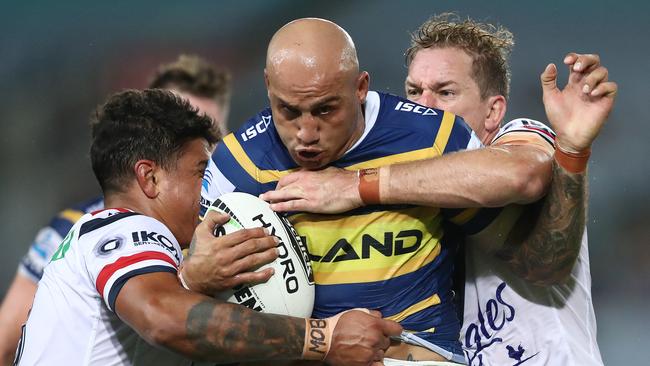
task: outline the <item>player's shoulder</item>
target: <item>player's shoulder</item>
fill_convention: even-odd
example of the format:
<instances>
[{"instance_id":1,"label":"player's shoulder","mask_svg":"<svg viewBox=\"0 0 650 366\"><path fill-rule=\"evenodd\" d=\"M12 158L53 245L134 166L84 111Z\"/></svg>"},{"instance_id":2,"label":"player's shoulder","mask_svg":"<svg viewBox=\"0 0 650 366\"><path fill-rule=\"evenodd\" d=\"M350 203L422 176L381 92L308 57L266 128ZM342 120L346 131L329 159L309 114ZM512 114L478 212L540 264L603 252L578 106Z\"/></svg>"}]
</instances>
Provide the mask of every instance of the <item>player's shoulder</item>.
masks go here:
<instances>
[{"instance_id":1,"label":"player's shoulder","mask_svg":"<svg viewBox=\"0 0 650 366\"><path fill-rule=\"evenodd\" d=\"M88 235L93 237L106 235L106 233L119 233L124 234L130 237L136 237L135 233L141 231L153 232L157 231L171 236L171 234L168 228L161 222L154 218L127 209L119 208L110 208L88 213L82 217L73 229L77 231L79 237Z\"/></svg>"},{"instance_id":2,"label":"player's shoulder","mask_svg":"<svg viewBox=\"0 0 650 366\"><path fill-rule=\"evenodd\" d=\"M266 108L247 121L236 131L224 137L223 141L219 143L213 154L213 161L218 162L229 159L235 159L239 165L246 166L253 164L263 169L286 169L295 167L295 164L290 157L275 128L271 108Z\"/></svg>"},{"instance_id":3,"label":"player's shoulder","mask_svg":"<svg viewBox=\"0 0 650 366\"><path fill-rule=\"evenodd\" d=\"M427 107L411 101L402 97L387 93L376 92L368 92L367 103L373 103L373 93L377 94L377 102L380 106L380 110L378 114L378 119L390 121L399 120L399 123L434 123L441 120L445 112L438 109Z\"/></svg>"},{"instance_id":4,"label":"player's shoulder","mask_svg":"<svg viewBox=\"0 0 650 366\"><path fill-rule=\"evenodd\" d=\"M555 134L553 130L542 122L528 118L518 118L510 121L502 126L492 142L493 143L507 135L517 133L517 134L524 133L535 135L539 136L553 146L555 139Z\"/></svg>"},{"instance_id":5,"label":"player's shoulder","mask_svg":"<svg viewBox=\"0 0 650 366\"><path fill-rule=\"evenodd\" d=\"M92 251L99 255L104 252L113 251L122 245L146 248L150 246L160 247L170 252L176 259L180 261L180 247L177 240L167 226L155 218L125 209L117 208L111 208L86 214L73 228L70 235L77 238L79 242L86 242L94 244L86 247L84 252L88 253Z\"/></svg>"},{"instance_id":6,"label":"player's shoulder","mask_svg":"<svg viewBox=\"0 0 650 366\"><path fill-rule=\"evenodd\" d=\"M446 133L452 130L455 136L465 136L469 137L471 134L471 129L461 117L457 116L450 112L434 108L427 107L395 95L384 93L376 93L380 107L378 112L376 125L380 128L385 127L392 129L406 129L420 133ZM369 102L373 99L368 98Z\"/></svg>"}]
</instances>

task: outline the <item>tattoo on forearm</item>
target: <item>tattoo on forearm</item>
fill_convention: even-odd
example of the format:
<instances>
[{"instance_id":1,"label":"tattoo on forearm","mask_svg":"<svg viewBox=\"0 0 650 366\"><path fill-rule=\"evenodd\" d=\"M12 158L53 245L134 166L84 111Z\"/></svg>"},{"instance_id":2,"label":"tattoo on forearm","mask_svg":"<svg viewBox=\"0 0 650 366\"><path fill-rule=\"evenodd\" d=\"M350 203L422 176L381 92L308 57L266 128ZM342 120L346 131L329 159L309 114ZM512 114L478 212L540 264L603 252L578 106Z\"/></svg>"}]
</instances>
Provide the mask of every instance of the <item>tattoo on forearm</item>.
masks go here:
<instances>
[{"instance_id":1,"label":"tattoo on forearm","mask_svg":"<svg viewBox=\"0 0 650 366\"><path fill-rule=\"evenodd\" d=\"M297 358L301 355L303 350L305 329L304 320L295 318L289 318L271 314L261 314L237 305L219 303L213 300L205 300L193 306L188 313L186 324L187 337L193 345L193 355L198 358L224 362Z\"/></svg>"},{"instance_id":2,"label":"tattoo on forearm","mask_svg":"<svg viewBox=\"0 0 650 366\"><path fill-rule=\"evenodd\" d=\"M547 285L556 283L566 278L573 268L579 252L586 221L586 203L587 199L586 174L574 174L566 172L553 161L553 177L549 192L545 198L540 201L536 209L528 211L516 225L532 228L525 234L519 234L509 238L504 248L498 255L510 263L514 271L527 280L540 285Z\"/></svg>"}]
</instances>

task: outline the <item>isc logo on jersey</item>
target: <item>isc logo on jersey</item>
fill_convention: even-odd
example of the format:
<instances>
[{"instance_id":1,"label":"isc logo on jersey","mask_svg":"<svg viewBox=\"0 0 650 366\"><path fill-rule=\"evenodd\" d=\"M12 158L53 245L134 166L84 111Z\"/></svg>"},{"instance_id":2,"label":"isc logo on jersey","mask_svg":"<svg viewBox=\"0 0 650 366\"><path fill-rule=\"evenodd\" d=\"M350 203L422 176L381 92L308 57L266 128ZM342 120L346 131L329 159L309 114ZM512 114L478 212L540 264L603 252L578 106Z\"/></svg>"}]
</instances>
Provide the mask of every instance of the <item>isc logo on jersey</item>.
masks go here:
<instances>
[{"instance_id":1,"label":"isc logo on jersey","mask_svg":"<svg viewBox=\"0 0 650 366\"><path fill-rule=\"evenodd\" d=\"M302 317L309 317L313 309L314 295L314 285L313 274L307 250L297 233L289 222L272 211L266 202L256 197L245 193L236 192L223 195L217 199L209 209L231 215L231 220L215 230L215 235L220 236L245 228L263 227L279 239L278 249L279 253L277 260L260 268L272 267L276 273L266 283L258 284L253 286L243 285L226 292L220 296L230 302L241 304L255 310L264 312Z\"/></svg>"},{"instance_id":2,"label":"isc logo on jersey","mask_svg":"<svg viewBox=\"0 0 650 366\"><path fill-rule=\"evenodd\" d=\"M271 122L271 115L266 116L262 116L262 119L252 126L248 128L240 135L243 141L246 141L257 136L257 135L265 132Z\"/></svg>"},{"instance_id":3,"label":"isc logo on jersey","mask_svg":"<svg viewBox=\"0 0 650 366\"><path fill-rule=\"evenodd\" d=\"M430 115L434 116L438 114L434 109L425 107L418 104L399 101L394 109L398 111L411 112L424 115Z\"/></svg>"}]
</instances>

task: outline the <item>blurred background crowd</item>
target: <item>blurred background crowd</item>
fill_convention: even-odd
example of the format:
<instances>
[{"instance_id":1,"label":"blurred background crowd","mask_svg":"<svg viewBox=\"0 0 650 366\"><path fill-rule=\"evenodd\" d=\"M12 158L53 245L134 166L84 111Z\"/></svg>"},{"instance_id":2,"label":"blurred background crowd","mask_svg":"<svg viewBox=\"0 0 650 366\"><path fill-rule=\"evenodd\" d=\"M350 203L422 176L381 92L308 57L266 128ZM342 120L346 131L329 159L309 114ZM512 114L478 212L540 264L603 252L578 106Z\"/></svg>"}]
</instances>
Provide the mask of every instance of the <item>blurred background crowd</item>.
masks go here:
<instances>
[{"instance_id":1,"label":"blurred background crowd","mask_svg":"<svg viewBox=\"0 0 650 366\"><path fill-rule=\"evenodd\" d=\"M594 304L598 322L598 339L605 364L645 364L650 358L644 351L650 320L646 310L650 295L650 196L647 192L650 181L650 128L647 120L650 115L650 46L650 3L577 0L572 2L494 1L250 1L116 2L96 3L73 0L65 2L27 2L3 3L0 22L0 231L3 241L0 263L0 298L5 293L21 256L25 253L37 230L62 208L100 193L88 163L89 131L87 123L93 108L115 90L145 87L157 65L175 60L179 53L195 53L232 72L233 92L228 126L233 130L267 104L262 72L267 42L275 30L292 19L311 15L331 19L346 29L356 42L361 67L370 73L371 89L404 95L403 83L406 72L403 53L409 43L409 34L432 14L450 11L482 21L503 24L515 34L516 47L511 57L512 73L511 98L506 120L524 116L545 121L538 76L550 61L559 65L567 51L598 53L620 90L607 126L595 143L589 171L590 181L589 235ZM563 81L567 73L561 68Z\"/></svg>"}]
</instances>

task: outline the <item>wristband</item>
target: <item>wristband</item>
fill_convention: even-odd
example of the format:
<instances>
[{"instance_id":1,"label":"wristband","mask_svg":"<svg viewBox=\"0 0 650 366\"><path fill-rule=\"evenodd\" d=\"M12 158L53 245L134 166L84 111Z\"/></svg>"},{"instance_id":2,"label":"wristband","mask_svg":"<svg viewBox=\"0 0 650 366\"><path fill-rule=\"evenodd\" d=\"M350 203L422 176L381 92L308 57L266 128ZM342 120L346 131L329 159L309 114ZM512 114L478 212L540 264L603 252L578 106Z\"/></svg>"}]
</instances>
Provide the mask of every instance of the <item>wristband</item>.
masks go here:
<instances>
[{"instance_id":1,"label":"wristband","mask_svg":"<svg viewBox=\"0 0 650 366\"><path fill-rule=\"evenodd\" d=\"M334 330L341 316L350 311L360 311L369 314L369 310L362 308L354 308L340 313L334 316L324 319L319 319L309 318L305 319L306 323L305 330L305 340L303 350L302 358L306 360L324 360L328 354L331 346L331 342Z\"/></svg>"},{"instance_id":2,"label":"wristband","mask_svg":"<svg viewBox=\"0 0 650 366\"><path fill-rule=\"evenodd\" d=\"M336 321L332 318L322 319L307 318L305 328L305 339L302 357L307 360L324 360L328 353L331 345L331 340L334 328L338 319L338 315Z\"/></svg>"},{"instance_id":3,"label":"wristband","mask_svg":"<svg viewBox=\"0 0 650 366\"><path fill-rule=\"evenodd\" d=\"M565 170L571 173L577 174L585 172L589 158L591 153L591 149L589 148L578 153L574 153L565 151L558 145L556 148L554 156L556 162Z\"/></svg>"},{"instance_id":4,"label":"wristband","mask_svg":"<svg viewBox=\"0 0 650 366\"><path fill-rule=\"evenodd\" d=\"M379 190L380 186L379 175L379 168L370 168L368 169L362 169L358 171L359 182L358 187L359 194L364 205L379 204L380 202L380 194Z\"/></svg>"}]
</instances>

